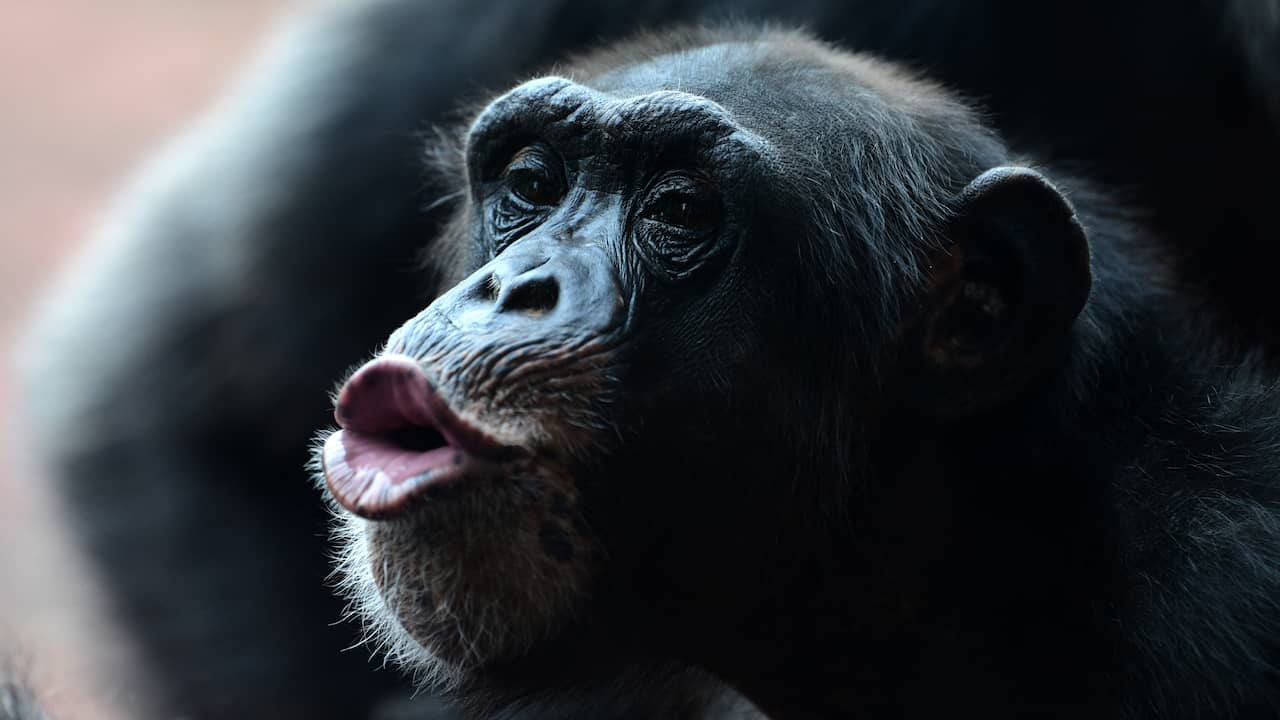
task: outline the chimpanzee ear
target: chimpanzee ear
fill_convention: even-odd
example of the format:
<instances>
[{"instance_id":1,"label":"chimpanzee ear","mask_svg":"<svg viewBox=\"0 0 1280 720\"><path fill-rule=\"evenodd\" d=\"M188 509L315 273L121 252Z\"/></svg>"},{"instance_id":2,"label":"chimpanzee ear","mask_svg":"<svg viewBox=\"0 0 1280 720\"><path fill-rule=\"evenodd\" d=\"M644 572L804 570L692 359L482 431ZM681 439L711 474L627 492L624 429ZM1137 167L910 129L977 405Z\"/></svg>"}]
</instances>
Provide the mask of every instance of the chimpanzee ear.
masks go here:
<instances>
[{"instance_id":1,"label":"chimpanzee ear","mask_svg":"<svg viewBox=\"0 0 1280 720\"><path fill-rule=\"evenodd\" d=\"M1031 168L1000 167L988 170L971 182L958 196L958 215L949 232L953 245L934 262L931 287L917 336L924 381L917 385L937 412L976 411L1018 390L1060 350L1075 319L1090 293L1091 277L1087 237L1069 202L1049 181Z\"/></svg>"}]
</instances>

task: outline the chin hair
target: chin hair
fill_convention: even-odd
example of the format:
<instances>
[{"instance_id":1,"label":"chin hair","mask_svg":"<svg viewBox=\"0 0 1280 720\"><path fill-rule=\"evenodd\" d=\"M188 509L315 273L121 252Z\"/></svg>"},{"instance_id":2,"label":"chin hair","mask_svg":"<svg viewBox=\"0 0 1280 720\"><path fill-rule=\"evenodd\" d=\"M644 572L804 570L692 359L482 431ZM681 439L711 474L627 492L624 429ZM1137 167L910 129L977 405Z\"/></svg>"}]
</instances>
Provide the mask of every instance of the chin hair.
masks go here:
<instances>
[{"instance_id":1,"label":"chin hair","mask_svg":"<svg viewBox=\"0 0 1280 720\"><path fill-rule=\"evenodd\" d=\"M330 503L334 518L332 536L337 551L334 578L340 593L348 599L346 617L360 620L363 644L374 654L412 674L417 685L446 691L459 689L489 664L517 659L562 630L579 611L600 553L577 514L568 475L526 466L493 481L475 479L441 497L427 499L420 508L392 521L370 521L351 515Z\"/></svg>"}]
</instances>

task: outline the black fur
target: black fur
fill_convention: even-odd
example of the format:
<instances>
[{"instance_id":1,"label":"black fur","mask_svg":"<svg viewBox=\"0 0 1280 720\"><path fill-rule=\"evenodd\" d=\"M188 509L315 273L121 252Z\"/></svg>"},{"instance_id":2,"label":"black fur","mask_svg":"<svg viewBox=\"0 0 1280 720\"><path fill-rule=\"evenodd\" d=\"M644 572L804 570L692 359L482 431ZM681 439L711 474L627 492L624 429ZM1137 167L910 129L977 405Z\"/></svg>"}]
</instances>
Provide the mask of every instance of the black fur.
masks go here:
<instances>
[{"instance_id":1,"label":"black fur","mask_svg":"<svg viewBox=\"0 0 1280 720\"><path fill-rule=\"evenodd\" d=\"M1020 146L1035 147L1122 188L1175 246L1191 254L1188 276L1210 285L1209 301L1227 307L1246 344L1275 325L1266 264L1257 261L1273 230L1267 183L1238 182L1254 167L1275 167L1279 156L1270 53L1276 38L1269 0L1237 0L1221 12L1208 3L1115 3L1098 12L1076 3L800 2L559 2L511 4L384 0L324 11L292 28L218 115L170 150L123 202L92 255L69 278L30 347L29 414L86 546L111 586L119 615L139 635L172 711L207 717L352 717L398 683L388 674L368 674L364 652L338 653L352 641L349 628L329 626L341 610L324 589L323 512L300 472L308 435L328 414L322 395L338 375L437 290L435 280L416 274L416 257L443 217L440 185L422 176L417 161L423 131L447 118L463 97L508 83L566 51L619 36L641 25L722 13L807 23L825 37L917 64L987 104L997 127Z\"/></svg>"},{"instance_id":2,"label":"black fur","mask_svg":"<svg viewBox=\"0 0 1280 720\"><path fill-rule=\"evenodd\" d=\"M531 607L541 589L507 570L466 564L449 537L497 537L511 493L546 494L539 476L513 465L493 490L478 473L453 498L355 521L344 541L363 546L385 603L366 607L374 623L389 612L435 657L424 661L479 718L575 696L575 690L690 667L719 678L774 717L959 717L1256 718L1280 714L1280 418L1272 376L1258 363L1220 348L1221 327L1201 317L1160 256L1161 246L1113 202L1067 174L1035 171L950 94L889 64L840 53L791 33L732 30L666 33L636 40L560 68L565 78L530 82L488 106L464 139L465 172L455 171L455 219L434 245L439 276L469 276L394 333L387 351L411 355L451 401L492 432L505 432L514 415L560 438L555 417L574 417L600 398L566 385L553 412L530 406L516 355L549 334L576 348L584 332L609 348L568 375L608 370L600 394L616 397L592 441L556 457L604 560L569 585L582 602L530 646L457 662L446 631L414 632L424 606L484 601L413 576L420 566L444 566L493 587L526 582ZM689 150L676 164L705 172L724 194L723 232L729 259L708 259L678 281L627 259L647 246L634 221L599 221L613 200L577 200L640 189L671 138L653 134L665 127L732 145L733 151ZM489 219L504 187L491 171L531 138L549 145L578 178L546 212L530 208L514 239ZM574 301L603 281L555 269L596 244L607 249L596 271L615 278L630 304L622 331L579 321ZM515 288L538 271L559 284L561 301L508 307L502 294L474 292L476 282ZM526 630L515 614L483 628L490 637ZM328 485L344 508L358 511L327 467ZM458 635L469 633L465 611L457 611ZM542 263L513 272L530 252ZM645 208L642 192L624 205ZM700 99L669 99L671 89Z\"/></svg>"}]
</instances>

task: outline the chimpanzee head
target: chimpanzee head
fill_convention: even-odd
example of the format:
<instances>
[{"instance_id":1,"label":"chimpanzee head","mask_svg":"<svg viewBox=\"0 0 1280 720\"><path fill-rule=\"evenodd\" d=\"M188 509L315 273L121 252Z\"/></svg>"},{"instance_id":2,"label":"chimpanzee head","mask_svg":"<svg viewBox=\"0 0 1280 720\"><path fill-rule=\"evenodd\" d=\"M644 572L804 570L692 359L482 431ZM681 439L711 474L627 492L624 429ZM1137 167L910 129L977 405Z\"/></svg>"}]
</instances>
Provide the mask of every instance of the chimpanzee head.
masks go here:
<instances>
[{"instance_id":1,"label":"chimpanzee head","mask_svg":"<svg viewBox=\"0 0 1280 720\"><path fill-rule=\"evenodd\" d=\"M485 106L465 133L459 153L457 216L430 248L436 272L456 283L391 336L383 352L352 375L337 395L337 422L321 451L325 486L339 507L348 587L374 632L401 661L453 684L515 672L546 677L639 657L670 658L715 668L717 639L748 627L797 582L852 552L838 528L860 512L860 489L877 483L886 415L965 416L1016 394L1042 372L1089 294L1088 251L1067 201L1034 170L1010 167L1005 149L965 108L939 89L874 60L837 52L793 33L694 31L631 44L519 86Z\"/></svg>"}]
</instances>

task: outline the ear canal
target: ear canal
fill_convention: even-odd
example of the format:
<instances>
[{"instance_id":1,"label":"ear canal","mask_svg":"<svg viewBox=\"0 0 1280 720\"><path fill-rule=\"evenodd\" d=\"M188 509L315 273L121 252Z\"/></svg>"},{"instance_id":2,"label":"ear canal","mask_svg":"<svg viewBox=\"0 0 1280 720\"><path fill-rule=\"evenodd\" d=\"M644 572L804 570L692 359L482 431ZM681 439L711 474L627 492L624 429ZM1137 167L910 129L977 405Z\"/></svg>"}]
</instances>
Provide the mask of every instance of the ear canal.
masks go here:
<instances>
[{"instance_id":1,"label":"ear canal","mask_svg":"<svg viewBox=\"0 0 1280 720\"><path fill-rule=\"evenodd\" d=\"M984 234L989 238L1009 245L1025 265L1023 272L1028 280L1050 283L1037 289L1033 301L1051 306L1058 321L1069 326L1087 301L1092 283L1089 248L1086 233L1069 201L1049 180L1035 170L1024 167L1004 166L987 170L971 182L959 195L960 222L970 234L968 242L982 243Z\"/></svg>"},{"instance_id":2,"label":"ear canal","mask_svg":"<svg viewBox=\"0 0 1280 720\"><path fill-rule=\"evenodd\" d=\"M957 196L957 215L950 229L952 247L947 255L937 259L918 329L920 374L913 378L913 394L937 412L976 411L1016 392L1053 363L1052 356L1067 341L1071 327L1088 298L1091 285L1089 252L1085 232L1068 200L1044 176L1026 167L998 167L980 174Z\"/></svg>"}]
</instances>

